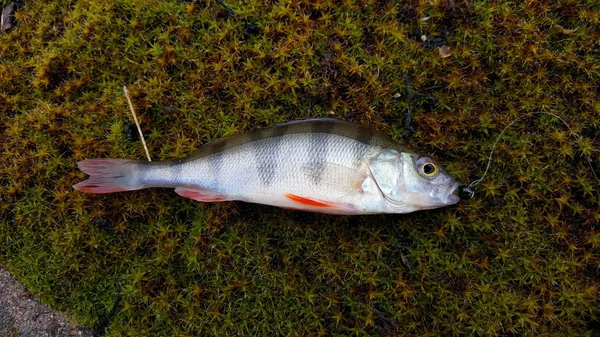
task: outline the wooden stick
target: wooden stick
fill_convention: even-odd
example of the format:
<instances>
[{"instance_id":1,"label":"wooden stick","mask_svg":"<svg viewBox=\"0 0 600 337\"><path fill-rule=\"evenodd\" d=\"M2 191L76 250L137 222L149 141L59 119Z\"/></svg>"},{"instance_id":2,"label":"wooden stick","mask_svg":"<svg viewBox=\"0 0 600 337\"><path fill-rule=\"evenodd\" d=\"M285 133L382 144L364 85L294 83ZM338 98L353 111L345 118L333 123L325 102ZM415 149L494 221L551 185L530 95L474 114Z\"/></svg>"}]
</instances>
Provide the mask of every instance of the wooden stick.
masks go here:
<instances>
[{"instance_id":1,"label":"wooden stick","mask_svg":"<svg viewBox=\"0 0 600 337\"><path fill-rule=\"evenodd\" d=\"M136 125L146 154L149 162L151 162L151 158L144 138L140 125L135 112L134 109L132 102L129 95L129 92L126 86L124 86L123 89L131 111L134 121Z\"/></svg>"}]
</instances>

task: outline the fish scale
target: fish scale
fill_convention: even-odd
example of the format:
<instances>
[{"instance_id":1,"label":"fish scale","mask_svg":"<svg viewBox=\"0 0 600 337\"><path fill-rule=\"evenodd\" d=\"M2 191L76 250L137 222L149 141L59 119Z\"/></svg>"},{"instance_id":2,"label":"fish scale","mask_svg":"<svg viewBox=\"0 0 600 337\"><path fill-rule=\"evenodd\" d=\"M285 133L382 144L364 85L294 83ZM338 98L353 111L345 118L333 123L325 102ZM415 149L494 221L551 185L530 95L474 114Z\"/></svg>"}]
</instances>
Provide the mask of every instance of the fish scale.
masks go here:
<instances>
[{"instance_id":1,"label":"fish scale","mask_svg":"<svg viewBox=\"0 0 600 337\"><path fill-rule=\"evenodd\" d=\"M292 134L259 140L249 144L244 144L229 150L222 159L229 164L223 167L218 176L219 185L210 187L223 193L232 194L239 196L251 189L269 190L273 191L284 186L289 189L297 185L305 186L307 181L318 187L324 170L323 163L328 162L350 166L350 156L344 155L350 152L353 143L341 137L323 133L312 134ZM199 177L194 172L203 171L205 163L201 160L196 162L196 166L190 167L185 177L188 182L192 176L198 177L195 184L202 184L202 180L208 178L203 176ZM335 154L328 156L330 142L327 140L333 137L339 138L335 143L338 148ZM316 168L309 177L303 173L302 168L308 165ZM275 181L271 184L264 184L263 176L271 176ZM257 161L258 158L264 158L272 164L264 166L262 161ZM211 162L214 155L206 157L206 161ZM242 185L239 177L244 177Z\"/></svg>"},{"instance_id":2,"label":"fish scale","mask_svg":"<svg viewBox=\"0 0 600 337\"><path fill-rule=\"evenodd\" d=\"M74 187L79 190L92 193L108 193L154 187L175 188L177 194L203 202L237 200L308 211L336 214L403 213L439 207L458 202L453 193L458 184L431 158L419 155L371 128L331 119L312 120L293 122L215 141L202 146L195 154L182 159L150 163L121 159L93 159L80 162L78 166L92 177ZM435 175L427 176L434 169Z\"/></svg>"}]
</instances>

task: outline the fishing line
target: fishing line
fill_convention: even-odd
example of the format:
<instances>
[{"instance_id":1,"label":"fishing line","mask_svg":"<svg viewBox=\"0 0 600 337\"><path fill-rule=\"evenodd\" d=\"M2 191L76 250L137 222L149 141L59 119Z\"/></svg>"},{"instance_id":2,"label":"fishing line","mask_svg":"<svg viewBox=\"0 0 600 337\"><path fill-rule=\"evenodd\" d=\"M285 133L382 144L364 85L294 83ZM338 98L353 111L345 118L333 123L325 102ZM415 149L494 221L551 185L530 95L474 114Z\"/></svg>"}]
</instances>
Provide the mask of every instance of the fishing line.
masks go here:
<instances>
[{"instance_id":1,"label":"fishing line","mask_svg":"<svg viewBox=\"0 0 600 337\"><path fill-rule=\"evenodd\" d=\"M490 168L494 152L497 145L500 139L507 129L520 120L527 117L537 114L544 114L552 116L560 120L577 139L581 139L581 136L573 131L572 129L563 118L553 113L546 112L542 111L536 111L520 116L509 123L501 132L496 139L490 152L487 163L486 168L481 178L477 179L466 186L460 186L458 192L459 197L464 200L467 200L473 197L474 193L473 187L480 183L486 176ZM586 155L585 157L587 161L591 171L595 179L600 183L600 180L596 174L594 170L590 156Z\"/></svg>"}]
</instances>

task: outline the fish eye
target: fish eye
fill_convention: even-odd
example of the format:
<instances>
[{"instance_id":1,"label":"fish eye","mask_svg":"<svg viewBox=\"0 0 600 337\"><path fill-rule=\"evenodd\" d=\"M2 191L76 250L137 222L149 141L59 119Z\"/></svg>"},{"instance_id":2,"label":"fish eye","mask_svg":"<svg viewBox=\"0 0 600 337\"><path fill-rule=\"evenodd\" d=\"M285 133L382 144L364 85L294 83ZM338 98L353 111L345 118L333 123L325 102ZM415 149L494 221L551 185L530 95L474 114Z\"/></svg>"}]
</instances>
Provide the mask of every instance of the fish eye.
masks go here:
<instances>
[{"instance_id":1,"label":"fish eye","mask_svg":"<svg viewBox=\"0 0 600 337\"><path fill-rule=\"evenodd\" d=\"M417 159L415 167L420 175L426 178L432 178L436 176L440 171L439 167L434 161L434 160L426 156L424 156Z\"/></svg>"},{"instance_id":2,"label":"fish eye","mask_svg":"<svg viewBox=\"0 0 600 337\"><path fill-rule=\"evenodd\" d=\"M437 174L439 170L437 165L431 162L426 162L421 166L421 170L424 175L428 177L432 177L436 175Z\"/></svg>"}]
</instances>

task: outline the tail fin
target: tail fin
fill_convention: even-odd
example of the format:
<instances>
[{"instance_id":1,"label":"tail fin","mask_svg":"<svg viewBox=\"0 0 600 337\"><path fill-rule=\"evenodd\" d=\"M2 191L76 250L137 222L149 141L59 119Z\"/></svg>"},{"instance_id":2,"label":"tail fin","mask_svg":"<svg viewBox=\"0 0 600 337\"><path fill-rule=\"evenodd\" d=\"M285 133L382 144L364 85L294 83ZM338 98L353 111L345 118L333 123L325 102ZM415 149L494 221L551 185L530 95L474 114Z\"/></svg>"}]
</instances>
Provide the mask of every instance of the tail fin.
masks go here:
<instances>
[{"instance_id":1,"label":"tail fin","mask_svg":"<svg viewBox=\"0 0 600 337\"><path fill-rule=\"evenodd\" d=\"M86 174L90 175L89 179L72 186L77 190L88 193L109 193L143 189L143 185L138 183L139 179L134 174L138 168L138 163L136 160L124 159L102 158L100 159L94 159L84 160L77 163L79 168Z\"/></svg>"}]
</instances>

